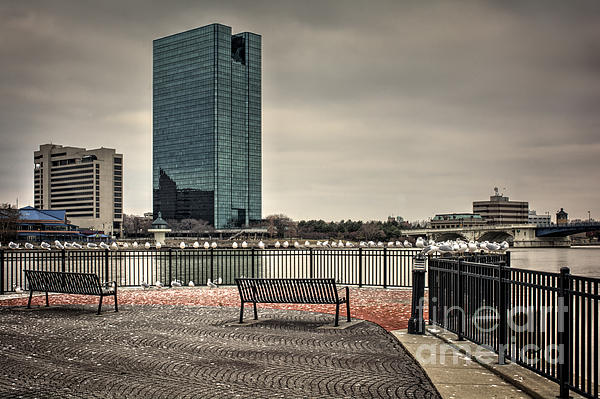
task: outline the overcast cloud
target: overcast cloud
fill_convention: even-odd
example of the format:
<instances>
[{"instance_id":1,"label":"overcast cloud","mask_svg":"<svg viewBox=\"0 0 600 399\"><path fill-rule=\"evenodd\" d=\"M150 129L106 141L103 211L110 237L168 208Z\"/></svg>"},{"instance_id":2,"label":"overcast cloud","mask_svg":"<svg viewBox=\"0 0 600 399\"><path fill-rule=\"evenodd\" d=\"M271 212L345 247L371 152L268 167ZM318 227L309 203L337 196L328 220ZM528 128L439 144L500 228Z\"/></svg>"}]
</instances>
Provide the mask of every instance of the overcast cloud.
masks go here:
<instances>
[{"instance_id":1,"label":"overcast cloud","mask_svg":"<svg viewBox=\"0 0 600 399\"><path fill-rule=\"evenodd\" d=\"M514 200L525 200L540 213L564 207L572 217L600 216L600 3L596 1L441 1L437 2L271 1L210 2L198 1L50 1L0 1L0 202L14 202L18 196L20 206L33 204L33 153L41 143L52 143L90 148L111 147L124 154L125 212L139 214L151 210L151 139L152 135L151 80L152 39L215 22L231 26L234 32L251 31L263 36L263 216L282 212L296 219L383 219L390 214L421 220L442 212L470 212L472 200L486 199L496 185Z\"/></svg>"}]
</instances>

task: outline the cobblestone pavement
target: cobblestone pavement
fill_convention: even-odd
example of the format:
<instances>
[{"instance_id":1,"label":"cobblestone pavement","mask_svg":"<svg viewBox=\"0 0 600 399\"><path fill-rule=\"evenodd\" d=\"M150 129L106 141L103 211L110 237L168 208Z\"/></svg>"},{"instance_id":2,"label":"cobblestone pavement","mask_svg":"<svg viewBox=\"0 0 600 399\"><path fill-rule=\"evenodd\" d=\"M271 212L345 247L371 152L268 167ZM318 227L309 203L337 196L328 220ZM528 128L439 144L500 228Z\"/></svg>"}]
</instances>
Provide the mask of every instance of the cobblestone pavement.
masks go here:
<instances>
[{"instance_id":1,"label":"cobblestone pavement","mask_svg":"<svg viewBox=\"0 0 600 399\"><path fill-rule=\"evenodd\" d=\"M422 370L405 351L393 336L377 325L366 321L341 329L319 328L332 325L332 315L289 310L261 309L259 323L237 326L238 309L232 308L155 305L124 305L117 314L108 308L98 317L94 305L70 305L46 308L0 307L0 398L189 398L216 397L283 398L355 397L440 398ZM252 309L246 309L249 318Z\"/></svg>"}]
</instances>

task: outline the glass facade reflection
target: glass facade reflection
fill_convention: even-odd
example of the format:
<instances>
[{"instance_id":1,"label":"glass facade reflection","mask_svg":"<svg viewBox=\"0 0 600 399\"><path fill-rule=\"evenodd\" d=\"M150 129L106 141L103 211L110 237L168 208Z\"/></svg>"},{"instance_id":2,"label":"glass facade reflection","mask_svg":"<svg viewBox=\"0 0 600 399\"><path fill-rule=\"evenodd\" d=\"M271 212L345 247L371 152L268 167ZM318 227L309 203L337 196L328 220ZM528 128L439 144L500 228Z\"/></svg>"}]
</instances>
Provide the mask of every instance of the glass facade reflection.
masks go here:
<instances>
[{"instance_id":1,"label":"glass facade reflection","mask_svg":"<svg viewBox=\"0 0 600 399\"><path fill-rule=\"evenodd\" d=\"M218 23L154 40L153 45L153 210L155 217L160 210L164 219L181 219L190 218L206 220L217 228L239 227L261 219L261 35L247 32L232 35L230 27Z\"/></svg>"}]
</instances>

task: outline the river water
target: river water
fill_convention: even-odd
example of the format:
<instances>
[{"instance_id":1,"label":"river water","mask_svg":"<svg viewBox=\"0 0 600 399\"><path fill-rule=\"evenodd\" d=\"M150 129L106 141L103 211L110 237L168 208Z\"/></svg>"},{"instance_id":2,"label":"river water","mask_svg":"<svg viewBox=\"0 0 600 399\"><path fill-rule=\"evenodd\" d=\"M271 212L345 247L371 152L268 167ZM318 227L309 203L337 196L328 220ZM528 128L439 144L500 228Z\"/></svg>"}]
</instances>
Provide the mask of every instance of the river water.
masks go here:
<instances>
[{"instance_id":1,"label":"river water","mask_svg":"<svg viewBox=\"0 0 600 399\"><path fill-rule=\"evenodd\" d=\"M574 246L570 248L511 248L511 266L518 268L528 269L558 273L562 267L569 266L571 274L589 277L600 278L600 246Z\"/></svg>"}]
</instances>

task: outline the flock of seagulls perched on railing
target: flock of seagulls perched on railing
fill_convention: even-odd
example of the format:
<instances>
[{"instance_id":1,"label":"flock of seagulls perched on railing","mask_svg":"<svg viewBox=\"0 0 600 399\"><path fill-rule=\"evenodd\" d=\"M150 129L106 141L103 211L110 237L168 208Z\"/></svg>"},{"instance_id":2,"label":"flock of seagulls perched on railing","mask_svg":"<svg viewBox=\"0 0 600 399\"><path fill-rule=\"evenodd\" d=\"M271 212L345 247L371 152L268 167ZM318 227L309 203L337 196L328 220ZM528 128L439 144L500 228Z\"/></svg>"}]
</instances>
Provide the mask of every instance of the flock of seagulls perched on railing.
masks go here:
<instances>
[{"instance_id":1,"label":"flock of seagulls perched on railing","mask_svg":"<svg viewBox=\"0 0 600 399\"><path fill-rule=\"evenodd\" d=\"M461 240L437 242L419 237L414 244L407 240L390 242L359 241L358 247L365 248L419 248L423 254L448 253L455 254L481 252L489 252L498 253L505 252L509 247L508 242L504 241L500 243L485 241L481 242L475 241L466 242ZM310 241L306 241L302 244L295 240L291 245L287 240L282 243L277 241L273 244L272 248L309 248L313 247L320 248L352 248L356 247L355 243L348 241L337 240L316 241L313 246ZM83 245L76 242L63 242L56 240L53 245L45 242L40 243L39 248L47 250L56 249L62 250L83 249ZM85 248L92 249L116 250L120 248L127 249L131 246L125 242L120 245L115 242L109 243L101 242L99 244L93 243L86 243ZM197 249L203 248L207 250L217 248L218 244L214 242L210 243L207 241L202 245L197 241L190 245L182 241L179 245L180 249L192 248ZM33 244L26 242L22 248L20 244L11 241L8 245L8 249L36 249ZM234 249L240 248L245 249L252 247L245 241L239 244L234 241L230 247ZM161 249L162 245L158 242L153 244L146 242L142 245L146 250L152 248ZM268 246L261 240L255 246L259 249L264 249ZM142 246L136 242L132 242L131 248L136 249Z\"/></svg>"}]
</instances>

